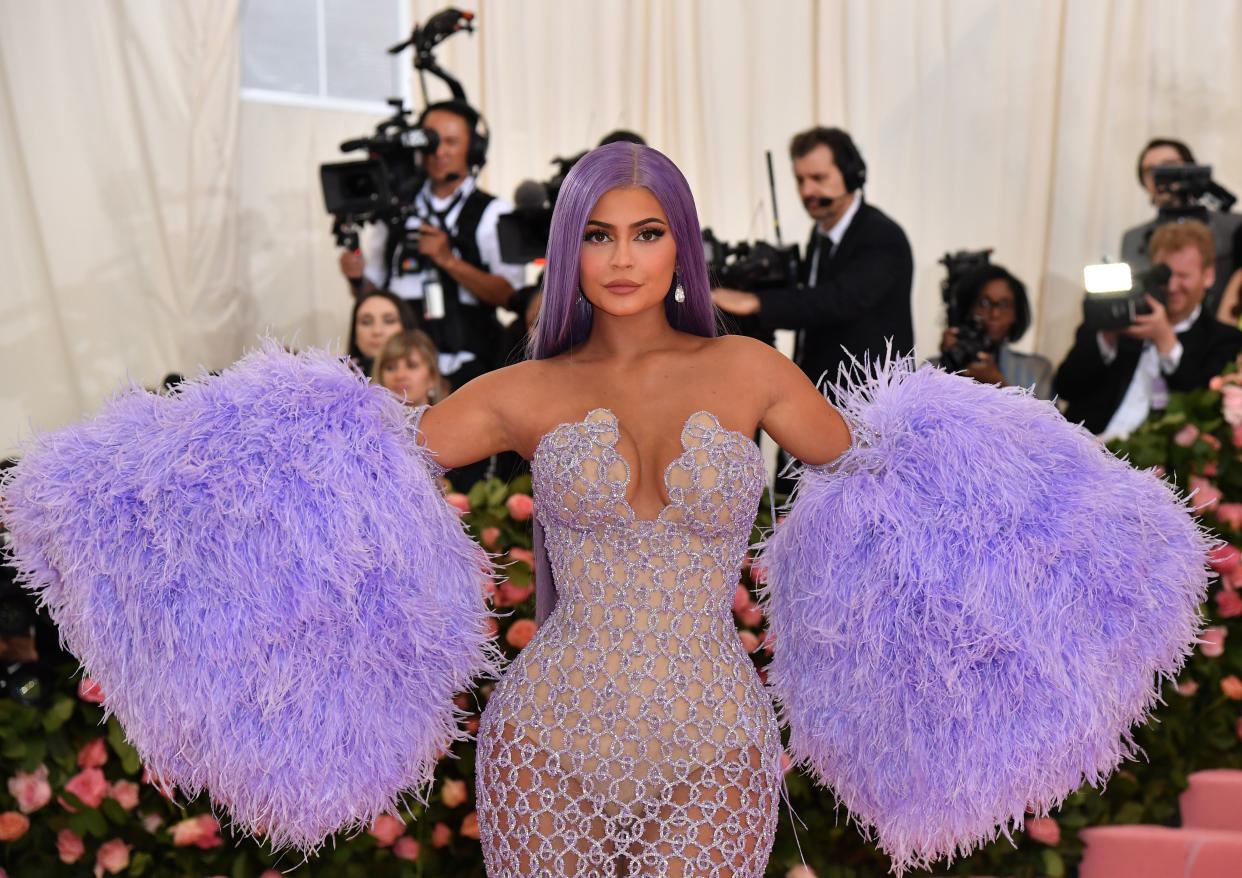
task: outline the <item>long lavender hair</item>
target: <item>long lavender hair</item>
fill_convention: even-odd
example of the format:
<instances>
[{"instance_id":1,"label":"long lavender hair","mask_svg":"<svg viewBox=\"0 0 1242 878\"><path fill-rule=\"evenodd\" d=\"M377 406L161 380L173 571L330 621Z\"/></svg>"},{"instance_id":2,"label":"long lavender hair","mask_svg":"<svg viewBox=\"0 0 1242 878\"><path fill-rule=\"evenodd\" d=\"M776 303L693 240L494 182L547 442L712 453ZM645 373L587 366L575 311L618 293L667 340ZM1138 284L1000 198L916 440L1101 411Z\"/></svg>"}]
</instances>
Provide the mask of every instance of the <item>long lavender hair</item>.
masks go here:
<instances>
[{"instance_id":1,"label":"long lavender hair","mask_svg":"<svg viewBox=\"0 0 1242 878\"><path fill-rule=\"evenodd\" d=\"M592 305L578 301L582 237L591 210L606 192L617 187L642 186L651 191L666 212L677 251L677 275L685 292L685 302L675 303L671 288L664 301L668 321L675 329L706 337L716 336L715 317L703 254L701 233L694 200L684 176L671 160L652 147L620 141L594 149L576 163L561 186L551 224L541 307L527 352L532 359L550 358L588 339L592 323Z\"/></svg>"}]
</instances>

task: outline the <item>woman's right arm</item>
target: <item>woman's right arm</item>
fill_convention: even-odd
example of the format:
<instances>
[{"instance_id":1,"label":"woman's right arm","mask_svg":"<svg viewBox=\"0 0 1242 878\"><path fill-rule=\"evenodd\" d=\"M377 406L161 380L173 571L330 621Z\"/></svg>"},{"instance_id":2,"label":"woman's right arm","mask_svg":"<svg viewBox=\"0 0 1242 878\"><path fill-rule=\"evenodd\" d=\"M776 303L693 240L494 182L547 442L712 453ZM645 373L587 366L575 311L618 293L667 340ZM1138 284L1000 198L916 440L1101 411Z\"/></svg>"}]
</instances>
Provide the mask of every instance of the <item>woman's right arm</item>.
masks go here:
<instances>
[{"instance_id":1,"label":"woman's right arm","mask_svg":"<svg viewBox=\"0 0 1242 878\"><path fill-rule=\"evenodd\" d=\"M442 401L426 410L419 425L423 443L441 466L450 469L468 465L498 453L520 447L513 427L520 421L514 414L515 409L530 404L530 400L522 401L531 393L533 364L524 362L481 375L455 391Z\"/></svg>"}]
</instances>

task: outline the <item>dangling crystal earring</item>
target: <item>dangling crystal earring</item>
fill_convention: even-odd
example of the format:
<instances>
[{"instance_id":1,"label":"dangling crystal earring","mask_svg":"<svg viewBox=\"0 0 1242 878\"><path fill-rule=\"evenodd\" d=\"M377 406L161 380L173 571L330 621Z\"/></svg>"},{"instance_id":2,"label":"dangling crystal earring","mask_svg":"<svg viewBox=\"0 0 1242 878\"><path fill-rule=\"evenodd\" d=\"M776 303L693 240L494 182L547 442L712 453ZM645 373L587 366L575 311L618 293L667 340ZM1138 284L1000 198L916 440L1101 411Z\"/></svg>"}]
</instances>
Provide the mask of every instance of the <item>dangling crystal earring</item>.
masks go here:
<instances>
[{"instance_id":1,"label":"dangling crystal earring","mask_svg":"<svg viewBox=\"0 0 1242 878\"><path fill-rule=\"evenodd\" d=\"M680 279L677 279L674 291L674 301L679 304L685 302L685 291Z\"/></svg>"}]
</instances>

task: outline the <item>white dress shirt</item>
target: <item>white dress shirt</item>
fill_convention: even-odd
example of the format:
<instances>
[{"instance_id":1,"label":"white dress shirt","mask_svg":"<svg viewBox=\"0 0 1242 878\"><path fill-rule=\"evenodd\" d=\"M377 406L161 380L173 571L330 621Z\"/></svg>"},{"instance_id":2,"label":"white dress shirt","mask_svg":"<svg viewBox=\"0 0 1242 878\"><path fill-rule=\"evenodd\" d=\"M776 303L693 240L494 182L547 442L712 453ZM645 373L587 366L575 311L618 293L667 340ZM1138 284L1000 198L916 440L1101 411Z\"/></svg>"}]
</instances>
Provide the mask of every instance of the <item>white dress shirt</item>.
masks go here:
<instances>
[{"instance_id":1,"label":"white dress shirt","mask_svg":"<svg viewBox=\"0 0 1242 878\"><path fill-rule=\"evenodd\" d=\"M1100 437L1102 441L1126 437L1145 421L1153 407L1163 407L1167 401L1168 392L1164 377L1177 370L1184 352L1179 339L1167 354L1161 355L1151 340L1145 343L1132 379L1122 400ZM1105 364L1113 363L1117 355L1117 348L1106 341L1102 333L1097 333L1097 343ZM1181 333L1190 328L1201 315L1201 304L1185 319L1173 327L1174 333Z\"/></svg>"}]
</instances>

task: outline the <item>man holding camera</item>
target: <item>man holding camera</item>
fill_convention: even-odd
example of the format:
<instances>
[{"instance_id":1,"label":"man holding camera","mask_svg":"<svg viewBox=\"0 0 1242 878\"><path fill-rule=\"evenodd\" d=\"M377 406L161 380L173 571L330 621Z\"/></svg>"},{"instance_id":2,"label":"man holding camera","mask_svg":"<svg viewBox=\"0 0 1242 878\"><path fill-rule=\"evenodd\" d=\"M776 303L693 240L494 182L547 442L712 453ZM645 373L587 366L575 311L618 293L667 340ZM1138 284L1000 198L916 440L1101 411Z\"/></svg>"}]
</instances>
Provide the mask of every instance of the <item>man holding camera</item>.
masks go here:
<instances>
[{"instance_id":1,"label":"man holding camera","mask_svg":"<svg viewBox=\"0 0 1242 878\"><path fill-rule=\"evenodd\" d=\"M436 132L439 142L435 151L425 155L426 182L415 198L416 215L407 221L404 235L381 224L368 226L359 251L345 251L340 258L341 269L355 295L377 288L386 288L412 303L421 327L430 334L439 349L441 371L455 388L502 363L501 328L495 309L508 305L515 290L523 285L524 267L502 262L497 231L499 217L513 210L511 204L477 188L475 175L485 162L489 136L479 114L465 102L452 100L428 105L417 126Z\"/></svg>"},{"instance_id":2,"label":"man holding camera","mask_svg":"<svg viewBox=\"0 0 1242 878\"><path fill-rule=\"evenodd\" d=\"M1171 273L1164 302L1149 294L1145 297L1149 311L1138 315L1134 323L1126 330L1098 331L1085 325L1078 329L1074 346L1058 370L1054 384L1054 394L1067 401L1066 418L1081 423L1104 440L1126 436L1144 422L1151 411L1164 409L1169 391L1186 391L1204 386L1242 351L1242 331L1217 321L1213 312L1204 305L1205 295L1215 278L1213 234L1205 224L1191 220L1161 225L1150 238L1149 251L1155 263L1166 266Z\"/></svg>"},{"instance_id":3,"label":"man holding camera","mask_svg":"<svg viewBox=\"0 0 1242 878\"><path fill-rule=\"evenodd\" d=\"M801 270L802 285L796 288L767 290L759 294L724 288L713 290L713 302L722 310L738 316L757 315L764 328L797 330L794 360L815 383L825 376L835 382L839 367L853 357L881 358L890 340L895 351L907 354L913 347L911 300L913 261L910 245L900 226L862 198L867 168L851 137L841 129L817 127L793 136L789 150L801 200L815 224Z\"/></svg>"},{"instance_id":4,"label":"man holding camera","mask_svg":"<svg viewBox=\"0 0 1242 878\"><path fill-rule=\"evenodd\" d=\"M1144 271L1151 265L1150 238L1161 224L1194 215L1206 222L1212 234L1215 252L1215 279L1207 291L1205 307L1214 312L1224 288L1235 267L1236 240L1242 232L1242 215L1197 207L1200 195L1177 192L1158 179L1157 170L1163 168L1189 167L1197 164L1189 145L1178 140L1166 138L1156 138L1149 141L1140 152L1136 171L1139 183L1147 193L1151 203L1158 211L1157 217L1125 231L1121 243L1121 258L1136 272Z\"/></svg>"}]
</instances>

